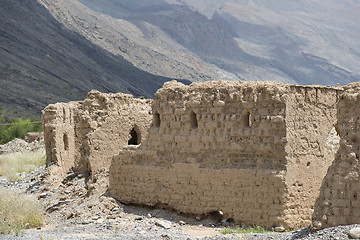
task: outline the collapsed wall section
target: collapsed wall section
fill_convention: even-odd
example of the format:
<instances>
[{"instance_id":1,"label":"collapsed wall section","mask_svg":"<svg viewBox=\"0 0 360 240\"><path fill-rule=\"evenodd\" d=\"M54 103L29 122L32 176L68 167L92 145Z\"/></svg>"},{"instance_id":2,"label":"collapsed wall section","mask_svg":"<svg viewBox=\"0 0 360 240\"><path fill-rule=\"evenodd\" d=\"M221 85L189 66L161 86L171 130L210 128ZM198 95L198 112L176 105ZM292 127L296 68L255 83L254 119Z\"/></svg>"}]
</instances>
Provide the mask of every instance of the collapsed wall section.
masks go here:
<instances>
[{"instance_id":1,"label":"collapsed wall section","mask_svg":"<svg viewBox=\"0 0 360 240\"><path fill-rule=\"evenodd\" d=\"M285 103L282 98L287 89L287 84L244 82L233 82L217 81L185 86L175 82L165 84L155 95L153 105L153 124L149 131L149 137L140 147L123 149L118 156L114 157L110 170L110 193L120 201L154 206L159 205L174 209L184 213L205 214L215 211L222 211L226 218L231 218L238 222L268 226L286 225L283 218L284 204L286 161L285 148L286 142Z\"/></svg>"},{"instance_id":2,"label":"collapsed wall section","mask_svg":"<svg viewBox=\"0 0 360 240\"><path fill-rule=\"evenodd\" d=\"M334 159L335 154L339 146L339 136L337 135L334 127L336 123L336 106L338 98L344 89L340 88L333 88L321 86L290 86L288 91L286 113L287 144L285 149L287 162L287 171L285 176L287 191L286 196L284 217L286 222L290 225L296 227L308 226L311 222L311 217L314 210L314 205L320 191L321 183L329 167Z\"/></svg>"},{"instance_id":3,"label":"collapsed wall section","mask_svg":"<svg viewBox=\"0 0 360 240\"><path fill-rule=\"evenodd\" d=\"M85 101L52 104L45 108L42 116L43 122L45 143L47 155L47 165L51 171L53 176L62 179L67 173L71 169L78 172L85 172L93 176L100 172L108 172L112 157L124 146L130 144L140 144L147 136L147 129L150 125L152 117L151 114L151 100L134 98L130 95L120 93L114 94L106 94L95 91L90 91Z\"/></svg>"},{"instance_id":4,"label":"collapsed wall section","mask_svg":"<svg viewBox=\"0 0 360 240\"><path fill-rule=\"evenodd\" d=\"M44 110L42 116L42 120L44 135L44 140L47 158L46 161L46 165L49 170L51 169L51 174L63 178L71 167L75 165L76 160L80 154L79 150L75 144L75 140L76 136L75 131L75 117L77 110L81 104L78 102L71 102L67 103L58 103L47 106Z\"/></svg>"},{"instance_id":5,"label":"collapsed wall section","mask_svg":"<svg viewBox=\"0 0 360 240\"><path fill-rule=\"evenodd\" d=\"M344 86L345 90L339 99L337 107L337 131L340 136L340 147L336 155L335 160L328 170L321 187L320 196L316 201L314 214L313 216L314 228L318 229L340 225L354 224L360 222L360 165L359 161L360 151L360 137L359 133L360 125L360 83L354 83Z\"/></svg>"},{"instance_id":6,"label":"collapsed wall section","mask_svg":"<svg viewBox=\"0 0 360 240\"><path fill-rule=\"evenodd\" d=\"M100 171L108 171L113 156L118 153L123 146L130 145L138 145L147 138L147 131L150 126L152 117L151 114L151 104L152 100L146 99L139 99L135 98L131 95L119 93L115 94L104 94L97 91L91 91L83 102L81 108L77 115L78 119L76 126L76 130L79 135L81 143L80 144L81 156L79 160L79 168L88 169L94 174Z\"/></svg>"}]
</instances>

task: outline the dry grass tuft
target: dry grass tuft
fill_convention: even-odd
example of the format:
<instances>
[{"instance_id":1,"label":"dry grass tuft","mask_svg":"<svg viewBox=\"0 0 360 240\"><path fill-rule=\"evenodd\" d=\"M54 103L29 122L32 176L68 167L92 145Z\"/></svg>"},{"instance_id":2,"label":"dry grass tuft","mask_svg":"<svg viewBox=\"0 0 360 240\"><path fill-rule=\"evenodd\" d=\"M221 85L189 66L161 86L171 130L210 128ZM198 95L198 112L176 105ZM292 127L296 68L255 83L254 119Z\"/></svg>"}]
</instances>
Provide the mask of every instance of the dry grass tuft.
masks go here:
<instances>
[{"instance_id":1,"label":"dry grass tuft","mask_svg":"<svg viewBox=\"0 0 360 240\"><path fill-rule=\"evenodd\" d=\"M39 150L35 152L17 153L10 154L4 155L0 155L0 176L4 176L10 181L18 181L22 179L18 174L23 172L28 173L36 169L37 167L45 165L46 158L44 150Z\"/></svg>"},{"instance_id":2,"label":"dry grass tuft","mask_svg":"<svg viewBox=\"0 0 360 240\"><path fill-rule=\"evenodd\" d=\"M35 197L18 192L20 191L5 189L7 188L0 187L0 234L9 234L14 233L18 235L21 229L37 227L43 225L43 209L41 205Z\"/></svg>"},{"instance_id":3,"label":"dry grass tuft","mask_svg":"<svg viewBox=\"0 0 360 240\"><path fill-rule=\"evenodd\" d=\"M250 226L248 227L234 227L226 228L220 231L221 234L241 233L261 233L272 232L264 228L259 226L250 227Z\"/></svg>"}]
</instances>

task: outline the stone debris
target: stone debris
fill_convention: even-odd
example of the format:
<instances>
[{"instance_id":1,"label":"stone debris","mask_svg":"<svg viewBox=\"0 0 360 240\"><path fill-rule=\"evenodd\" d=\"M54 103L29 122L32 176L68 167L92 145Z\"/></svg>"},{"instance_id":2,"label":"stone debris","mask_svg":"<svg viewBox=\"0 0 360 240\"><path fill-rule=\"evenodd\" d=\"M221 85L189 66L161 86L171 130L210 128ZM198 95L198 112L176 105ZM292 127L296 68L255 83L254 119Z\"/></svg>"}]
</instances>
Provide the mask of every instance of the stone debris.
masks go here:
<instances>
[{"instance_id":1,"label":"stone debris","mask_svg":"<svg viewBox=\"0 0 360 240\"><path fill-rule=\"evenodd\" d=\"M186 222L182 221L179 221L179 225L182 226L186 225Z\"/></svg>"},{"instance_id":2,"label":"stone debris","mask_svg":"<svg viewBox=\"0 0 360 240\"><path fill-rule=\"evenodd\" d=\"M44 133L42 132L28 132L25 137L25 141L28 143L31 143L35 141L40 141L44 139Z\"/></svg>"},{"instance_id":3,"label":"stone debris","mask_svg":"<svg viewBox=\"0 0 360 240\"><path fill-rule=\"evenodd\" d=\"M17 153L21 153L35 151L43 148L44 146L44 139L40 138L42 139L36 140L35 140L29 143L22 139L15 139L3 145L0 145L0 155L4 154Z\"/></svg>"},{"instance_id":4,"label":"stone debris","mask_svg":"<svg viewBox=\"0 0 360 240\"><path fill-rule=\"evenodd\" d=\"M275 227L274 230L276 232L284 232L286 229L283 227Z\"/></svg>"},{"instance_id":5,"label":"stone debris","mask_svg":"<svg viewBox=\"0 0 360 240\"><path fill-rule=\"evenodd\" d=\"M360 239L360 227L355 227L357 228L352 228L349 233L349 236L354 239Z\"/></svg>"},{"instance_id":6,"label":"stone debris","mask_svg":"<svg viewBox=\"0 0 360 240\"><path fill-rule=\"evenodd\" d=\"M165 229L170 229L171 227L171 223L163 221L157 220L159 221L155 221L155 225L160 226L158 227L163 227Z\"/></svg>"}]
</instances>

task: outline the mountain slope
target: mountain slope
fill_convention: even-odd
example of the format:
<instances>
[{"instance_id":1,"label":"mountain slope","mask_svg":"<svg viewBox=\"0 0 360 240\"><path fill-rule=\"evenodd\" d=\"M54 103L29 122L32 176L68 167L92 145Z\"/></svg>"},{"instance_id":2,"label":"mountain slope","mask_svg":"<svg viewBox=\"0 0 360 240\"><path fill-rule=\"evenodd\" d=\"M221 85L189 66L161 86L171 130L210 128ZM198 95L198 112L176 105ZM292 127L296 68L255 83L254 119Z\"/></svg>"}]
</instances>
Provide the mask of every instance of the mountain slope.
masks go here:
<instances>
[{"instance_id":1,"label":"mountain slope","mask_svg":"<svg viewBox=\"0 0 360 240\"><path fill-rule=\"evenodd\" d=\"M303 84L312 84L317 83L327 85L332 85L336 83L346 84L346 83L360 80L360 56L359 52L360 42L356 39L360 38L360 28L358 23L360 19L360 2L351 0L341 1L329 0L321 1L307 0L299 1L277 0L204 0L195 1L183 0L175 0L179 4L183 4L203 14L212 19L216 18L222 19L230 25L234 31L234 38L245 52L268 60L273 67L279 69L297 82Z\"/></svg>"},{"instance_id":2,"label":"mountain slope","mask_svg":"<svg viewBox=\"0 0 360 240\"><path fill-rule=\"evenodd\" d=\"M82 35L72 32L56 21L46 9L35 0L1 0L0 5L0 104L2 113L10 114L16 111L18 115L25 113L38 114L43 107L52 102L75 100L81 100L89 90L96 89L105 92L119 92L131 93L137 96L152 97L153 93L166 81L170 79L153 75L138 69L121 57L113 55L85 39Z\"/></svg>"},{"instance_id":3,"label":"mountain slope","mask_svg":"<svg viewBox=\"0 0 360 240\"><path fill-rule=\"evenodd\" d=\"M147 72L172 78L181 78L188 79L192 81L202 81L220 79L227 78L225 79L240 80L236 76L214 65L203 60L195 53L183 46L159 27L147 21L140 20L133 23L123 18L112 17L123 15L128 17L142 15L142 12L135 11L133 5L137 7L138 2L127 1L126 4L134 4L127 7L118 8L125 3L116 4L114 7L112 1L93 1L92 6L87 6L76 0L37 0L41 3L53 14L58 21L64 24L64 26L81 34L90 41L116 55L122 56L127 60L131 62L137 67ZM110 12L113 8L112 15L104 14L98 6L105 6ZM152 0L147 5L153 4Z\"/></svg>"},{"instance_id":4,"label":"mountain slope","mask_svg":"<svg viewBox=\"0 0 360 240\"><path fill-rule=\"evenodd\" d=\"M355 1L344 1L326 0L319 3L313 0L297 1L282 0L278 1L252 0L158 0L154 1L138 0L131 1L111 0L98 1L94 0L39 0L62 22L69 28L74 28L88 39L102 47L109 49L115 54L121 55L143 70L171 77L183 77L195 81L202 81L211 79L252 80L271 80L302 84L321 84L328 85L343 84L360 80L360 67L359 44L356 40L360 32L357 26L358 17L355 13L360 11ZM102 39L96 38L97 33L101 33ZM330 16L337 16L335 20Z\"/></svg>"},{"instance_id":5,"label":"mountain slope","mask_svg":"<svg viewBox=\"0 0 360 240\"><path fill-rule=\"evenodd\" d=\"M360 3L354 0L325 0L320 2L313 0L194 0L134 0L130 1L114 0L2 0L0 6L0 111L37 113L46 105L52 102L82 99L89 90L94 88L106 92L115 92L120 91L150 97L166 81L172 78L199 81L224 79L233 80L271 80L301 84L321 84L326 85L345 84L360 80L360 14Z\"/></svg>"}]
</instances>

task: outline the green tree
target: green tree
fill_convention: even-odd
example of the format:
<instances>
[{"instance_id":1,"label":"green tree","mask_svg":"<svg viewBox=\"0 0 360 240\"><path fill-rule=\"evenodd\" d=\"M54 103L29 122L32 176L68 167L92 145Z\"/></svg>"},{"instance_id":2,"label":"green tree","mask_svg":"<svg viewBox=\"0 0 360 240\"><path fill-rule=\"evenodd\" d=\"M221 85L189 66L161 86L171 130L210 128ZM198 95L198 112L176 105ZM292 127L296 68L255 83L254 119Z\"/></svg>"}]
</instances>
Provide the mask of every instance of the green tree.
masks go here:
<instances>
[{"instance_id":1,"label":"green tree","mask_svg":"<svg viewBox=\"0 0 360 240\"><path fill-rule=\"evenodd\" d=\"M0 118L0 144L3 144L8 142L16 138L21 138L23 139L28 132L38 132L42 131L41 121L37 118L32 117L24 118L15 118L7 119L7 121L3 115L1 115Z\"/></svg>"}]
</instances>

